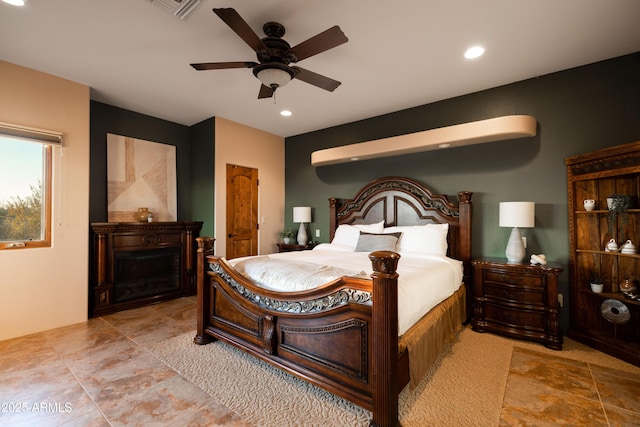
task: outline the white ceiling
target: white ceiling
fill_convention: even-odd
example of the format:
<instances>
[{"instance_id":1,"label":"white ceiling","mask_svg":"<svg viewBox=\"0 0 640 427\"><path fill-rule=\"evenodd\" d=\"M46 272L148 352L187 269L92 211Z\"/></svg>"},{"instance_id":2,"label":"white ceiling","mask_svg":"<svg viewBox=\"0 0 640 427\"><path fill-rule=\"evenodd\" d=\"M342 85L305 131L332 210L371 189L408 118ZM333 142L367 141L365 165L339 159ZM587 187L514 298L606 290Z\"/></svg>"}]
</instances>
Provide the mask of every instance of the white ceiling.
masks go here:
<instances>
[{"instance_id":1,"label":"white ceiling","mask_svg":"<svg viewBox=\"0 0 640 427\"><path fill-rule=\"evenodd\" d=\"M640 51L640 0L408 0L386 1L358 0L203 0L187 20L181 21L145 0L27 0L27 7L19 8L0 2L0 59L88 85L94 100L189 126L216 115L285 137L342 124ZM296 79L278 90L276 98L256 99L260 84L249 69L196 71L188 65L195 62L256 61L255 53L211 11L215 7L234 7L261 38L264 22L277 21L286 27L285 39L293 46L334 25L340 25L350 42L300 62L301 67L343 82L332 94ZM485 56L471 61L463 59L464 49L476 44L485 46ZM294 114L287 118L278 115L281 109L290 109Z\"/></svg>"}]
</instances>

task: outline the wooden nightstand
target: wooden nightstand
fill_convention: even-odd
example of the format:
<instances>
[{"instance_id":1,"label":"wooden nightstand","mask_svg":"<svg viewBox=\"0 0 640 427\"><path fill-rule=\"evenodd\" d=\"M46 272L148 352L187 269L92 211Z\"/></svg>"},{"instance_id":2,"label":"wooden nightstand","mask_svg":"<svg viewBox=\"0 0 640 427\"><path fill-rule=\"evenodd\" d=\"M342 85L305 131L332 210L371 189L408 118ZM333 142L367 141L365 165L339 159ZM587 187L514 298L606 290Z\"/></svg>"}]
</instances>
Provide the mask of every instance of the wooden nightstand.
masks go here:
<instances>
[{"instance_id":1,"label":"wooden nightstand","mask_svg":"<svg viewBox=\"0 0 640 427\"><path fill-rule=\"evenodd\" d=\"M299 251L312 249L316 245L313 243L308 243L307 245L289 244L279 243L277 244L279 251L280 252L284 252Z\"/></svg>"},{"instance_id":2,"label":"wooden nightstand","mask_svg":"<svg viewBox=\"0 0 640 427\"><path fill-rule=\"evenodd\" d=\"M563 337L559 325L558 276L562 269L559 265L534 266L522 263L507 263L506 259L494 258L480 258L472 261L474 272L474 304L472 322L473 330L479 332L491 331L516 338L537 341L552 349L562 350Z\"/></svg>"}]
</instances>

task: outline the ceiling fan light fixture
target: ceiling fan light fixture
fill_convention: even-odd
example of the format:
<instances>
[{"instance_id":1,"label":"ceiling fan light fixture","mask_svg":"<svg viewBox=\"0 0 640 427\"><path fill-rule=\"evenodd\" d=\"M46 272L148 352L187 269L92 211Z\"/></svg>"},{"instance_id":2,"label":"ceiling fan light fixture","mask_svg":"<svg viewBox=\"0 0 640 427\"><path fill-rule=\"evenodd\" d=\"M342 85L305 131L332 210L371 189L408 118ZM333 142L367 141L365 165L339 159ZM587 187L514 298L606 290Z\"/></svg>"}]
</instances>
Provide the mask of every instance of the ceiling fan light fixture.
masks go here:
<instances>
[{"instance_id":1,"label":"ceiling fan light fixture","mask_svg":"<svg viewBox=\"0 0 640 427\"><path fill-rule=\"evenodd\" d=\"M274 89L284 86L294 77L293 72L286 66L278 64L265 64L265 65L254 67L254 75L261 81L264 86Z\"/></svg>"}]
</instances>

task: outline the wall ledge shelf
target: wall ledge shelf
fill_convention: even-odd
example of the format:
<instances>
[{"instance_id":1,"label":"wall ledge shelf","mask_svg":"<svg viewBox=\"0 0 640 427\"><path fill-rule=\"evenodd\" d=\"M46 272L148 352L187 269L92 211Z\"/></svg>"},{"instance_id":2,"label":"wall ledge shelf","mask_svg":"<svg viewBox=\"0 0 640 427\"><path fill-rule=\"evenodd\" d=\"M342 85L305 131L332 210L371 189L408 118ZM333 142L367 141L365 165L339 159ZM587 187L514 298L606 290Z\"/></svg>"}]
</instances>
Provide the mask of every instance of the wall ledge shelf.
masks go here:
<instances>
[{"instance_id":1,"label":"wall ledge shelf","mask_svg":"<svg viewBox=\"0 0 640 427\"><path fill-rule=\"evenodd\" d=\"M640 302L625 297L623 293L619 292L603 292L597 293L590 291L592 290L584 289L581 292L592 295L595 297L601 298L602 300L609 299L615 299L622 302L626 304L636 305L640 305Z\"/></svg>"},{"instance_id":2,"label":"wall ledge shelf","mask_svg":"<svg viewBox=\"0 0 640 427\"><path fill-rule=\"evenodd\" d=\"M602 255L618 256L627 257L640 258L640 254L629 254L618 252L612 252L601 250L595 250L577 249L576 252L579 253L604 254Z\"/></svg>"},{"instance_id":3,"label":"wall ledge shelf","mask_svg":"<svg viewBox=\"0 0 640 427\"><path fill-rule=\"evenodd\" d=\"M608 214L609 210L604 209L606 210L594 210L590 211L580 210L575 211L576 214L581 214L579 215L588 214ZM627 210L628 213L640 213L640 209L636 208L632 208Z\"/></svg>"},{"instance_id":4,"label":"wall ledge shelf","mask_svg":"<svg viewBox=\"0 0 640 427\"><path fill-rule=\"evenodd\" d=\"M528 137L534 137L537 133L537 121L535 117L527 115L510 115L417 132L370 141L358 143L315 151L311 155L311 164L315 167L376 158L393 156L454 147Z\"/></svg>"}]
</instances>

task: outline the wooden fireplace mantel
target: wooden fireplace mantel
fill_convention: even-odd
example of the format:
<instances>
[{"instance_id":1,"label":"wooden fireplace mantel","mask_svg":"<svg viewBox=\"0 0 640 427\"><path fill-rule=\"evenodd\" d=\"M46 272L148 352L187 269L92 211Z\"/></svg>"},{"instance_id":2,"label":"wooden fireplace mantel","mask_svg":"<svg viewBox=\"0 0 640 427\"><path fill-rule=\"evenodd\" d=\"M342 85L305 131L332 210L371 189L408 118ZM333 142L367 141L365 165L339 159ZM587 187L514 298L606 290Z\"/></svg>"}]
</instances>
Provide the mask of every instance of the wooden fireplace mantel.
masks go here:
<instances>
[{"instance_id":1,"label":"wooden fireplace mantel","mask_svg":"<svg viewBox=\"0 0 640 427\"><path fill-rule=\"evenodd\" d=\"M196 241L203 223L180 221L178 222L135 222L131 223L109 222L91 223L91 244L89 296L89 316L93 317L150 304L196 293ZM133 277L137 274L140 290L131 297L124 295L118 282L121 276ZM170 278L162 275L161 269L171 268ZM158 263L158 277L153 276L154 262ZM163 282L158 287L155 282ZM129 287L137 285L129 283Z\"/></svg>"}]
</instances>

